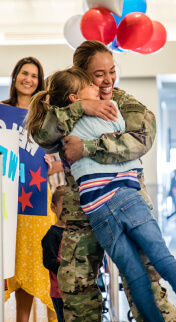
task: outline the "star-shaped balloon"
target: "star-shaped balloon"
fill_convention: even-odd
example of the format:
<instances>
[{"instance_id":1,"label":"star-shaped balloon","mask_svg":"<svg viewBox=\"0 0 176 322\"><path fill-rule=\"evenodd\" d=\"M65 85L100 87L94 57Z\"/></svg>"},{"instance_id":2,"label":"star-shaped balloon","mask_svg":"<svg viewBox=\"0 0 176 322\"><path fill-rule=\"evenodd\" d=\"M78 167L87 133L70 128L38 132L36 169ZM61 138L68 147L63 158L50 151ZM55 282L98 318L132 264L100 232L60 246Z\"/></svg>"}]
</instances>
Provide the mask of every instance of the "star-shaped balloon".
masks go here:
<instances>
[{"instance_id":1,"label":"star-shaped balloon","mask_svg":"<svg viewBox=\"0 0 176 322\"><path fill-rule=\"evenodd\" d=\"M113 13L119 17L123 16L122 15L123 4L123 0L117 0L119 1L111 0L86 0L86 3L89 9L96 8L104 8L108 10Z\"/></svg>"},{"instance_id":2,"label":"star-shaped balloon","mask_svg":"<svg viewBox=\"0 0 176 322\"><path fill-rule=\"evenodd\" d=\"M41 171L41 167L39 167L37 171L38 172L33 172L31 169L30 171L32 178L31 182L30 182L29 186L34 185L36 185L39 191L40 191L40 183L45 181L47 180L40 175Z\"/></svg>"},{"instance_id":3,"label":"star-shaped balloon","mask_svg":"<svg viewBox=\"0 0 176 322\"><path fill-rule=\"evenodd\" d=\"M22 188L21 195L18 199L18 201L22 203L22 211L24 211L26 206L33 208L33 207L29 200L32 194L32 192L26 193L25 192L23 186Z\"/></svg>"}]
</instances>

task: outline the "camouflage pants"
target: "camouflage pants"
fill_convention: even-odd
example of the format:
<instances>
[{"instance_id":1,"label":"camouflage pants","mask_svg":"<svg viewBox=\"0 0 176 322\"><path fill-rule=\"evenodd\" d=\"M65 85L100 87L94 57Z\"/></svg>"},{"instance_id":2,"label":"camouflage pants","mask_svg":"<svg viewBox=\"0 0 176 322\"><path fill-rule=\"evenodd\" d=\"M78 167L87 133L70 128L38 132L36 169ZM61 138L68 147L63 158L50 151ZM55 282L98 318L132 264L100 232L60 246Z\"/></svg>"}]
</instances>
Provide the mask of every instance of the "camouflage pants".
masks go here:
<instances>
[{"instance_id":1,"label":"camouflage pants","mask_svg":"<svg viewBox=\"0 0 176 322\"><path fill-rule=\"evenodd\" d=\"M102 298L101 293L97 285L97 278L98 270L102 263L104 252L95 237L88 222L84 221L71 222L69 221L62 240L61 259L61 265L59 268L57 277L62 294L64 305L64 316L66 321L70 322L74 321L79 322L86 322L101 321L102 303Z\"/></svg>"},{"instance_id":2,"label":"camouflage pants","mask_svg":"<svg viewBox=\"0 0 176 322\"><path fill-rule=\"evenodd\" d=\"M161 277L160 276L156 271L152 265L151 265L149 260L145 254L141 251L139 251L140 255L141 258L146 267L147 271L152 283L152 290L153 290L157 305L162 313L163 317L166 322L176 322L176 308L172 303L168 301L168 297L167 290L160 285L159 281ZM127 297L130 308L131 311L136 322L142 322L143 320L133 302L131 296L129 289L124 277L121 274L122 280L122 281L125 293Z\"/></svg>"}]
</instances>

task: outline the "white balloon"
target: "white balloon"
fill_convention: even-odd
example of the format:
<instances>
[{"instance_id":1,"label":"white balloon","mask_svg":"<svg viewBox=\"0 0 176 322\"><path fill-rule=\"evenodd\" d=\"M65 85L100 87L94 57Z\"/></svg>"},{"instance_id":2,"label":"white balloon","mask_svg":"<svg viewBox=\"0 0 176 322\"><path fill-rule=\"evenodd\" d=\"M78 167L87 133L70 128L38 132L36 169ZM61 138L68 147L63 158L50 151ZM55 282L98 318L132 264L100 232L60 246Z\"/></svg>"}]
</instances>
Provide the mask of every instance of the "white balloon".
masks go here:
<instances>
[{"instance_id":1,"label":"white balloon","mask_svg":"<svg viewBox=\"0 0 176 322\"><path fill-rule=\"evenodd\" d=\"M121 17L122 15L123 4L123 0L86 0L88 8L90 9L93 8L104 8L115 14L116 16Z\"/></svg>"},{"instance_id":2,"label":"white balloon","mask_svg":"<svg viewBox=\"0 0 176 322\"><path fill-rule=\"evenodd\" d=\"M80 27L80 23L82 18L82 15L76 15L71 17L67 20L67 21L64 26L64 36L67 41L69 46L74 49L76 49L82 42L86 41L86 40L82 34Z\"/></svg>"}]
</instances>

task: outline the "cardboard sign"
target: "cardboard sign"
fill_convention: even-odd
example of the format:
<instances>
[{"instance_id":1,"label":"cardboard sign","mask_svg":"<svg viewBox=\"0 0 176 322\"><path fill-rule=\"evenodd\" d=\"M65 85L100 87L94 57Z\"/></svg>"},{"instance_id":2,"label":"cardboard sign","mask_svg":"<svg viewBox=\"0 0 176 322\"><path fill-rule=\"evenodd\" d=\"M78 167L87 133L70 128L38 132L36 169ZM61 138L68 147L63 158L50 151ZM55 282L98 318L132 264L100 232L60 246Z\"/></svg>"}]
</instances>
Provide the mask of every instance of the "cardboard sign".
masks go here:
<instances>
[{"instance_id":1,"label":"cardboard sign","mask_svg":"<svg viewBox=\"0 0 176 322\"><path fill-rule=\"evenodd\" d=\"M18 202L18 185L19 171L18 173L19 165L19 131L4 130L0 130L0 151L2 154L1 162L2 172L2 176L1 180L2 184L2 198L1 196L2 204L3 228L3 262L4 278L8 278L15 275L15 261L16 239L17 218Z\"/></svg>"},{"instance_id":2,"label":"cardboard sign","mask_svg":"<svg viewBox=\"0 0 176 322\"><path fill-rule=\"evenodd\" d=\"M44 160L45 151L34 142L30 143L27 140L27 131L23 129L24 123L24 119L28 110L12 106L6 105L0 105L0 129L8 129L12 131L12 133L17 132L19 136L19 177L18 200L18 214L30 215L45 216L47 215L47 166ZM5 158L3 155L3 160Z\"/></svg>"}]
</instances>

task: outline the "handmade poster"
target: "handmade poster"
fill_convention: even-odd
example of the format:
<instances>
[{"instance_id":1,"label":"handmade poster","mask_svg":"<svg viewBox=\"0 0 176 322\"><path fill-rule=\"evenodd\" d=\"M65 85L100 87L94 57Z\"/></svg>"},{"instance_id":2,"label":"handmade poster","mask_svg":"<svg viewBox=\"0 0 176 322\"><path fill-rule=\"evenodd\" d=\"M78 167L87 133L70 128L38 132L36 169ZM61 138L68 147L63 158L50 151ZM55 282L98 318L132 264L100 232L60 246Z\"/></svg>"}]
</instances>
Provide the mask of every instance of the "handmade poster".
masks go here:
<instances>
[{"instance_id":1,"label":"handmade poster","mask_svg":"<svg viewBox=\"0 0 176 322\"><path fill-rule=\"evenodd\" d=\"M44 156L45 154L44 150L40 147L32 140L32 143L29 143L27 139L27 130L23 130L25 116L28 110L8 105L4 105L0 104L0 129L9 129L13 132L19 132L19 177L18 200L18 214L28 215L47 216L47 165L44 160Z\"/></svg>"},{"instance_id":2,"label":"handmade poster","mask_svg":"<svg viewBox=\"0 0 176 322\"><path fill-rule=\"evenodd\" d=\"M19 154L19 131L4 130L0 130L0 151L2 154L1 162L0 166L2 167L2 197L1 195L2 205L1 205L3 220L2 219L3 227L3 236L2 240L3 248L3 264L4 278L8 278L15 275L15 259L16 237L17 220L18 200L18 180L19 174L18 170Z\"/></svg>"}]
</instances>

